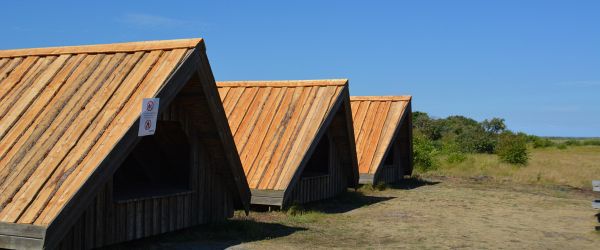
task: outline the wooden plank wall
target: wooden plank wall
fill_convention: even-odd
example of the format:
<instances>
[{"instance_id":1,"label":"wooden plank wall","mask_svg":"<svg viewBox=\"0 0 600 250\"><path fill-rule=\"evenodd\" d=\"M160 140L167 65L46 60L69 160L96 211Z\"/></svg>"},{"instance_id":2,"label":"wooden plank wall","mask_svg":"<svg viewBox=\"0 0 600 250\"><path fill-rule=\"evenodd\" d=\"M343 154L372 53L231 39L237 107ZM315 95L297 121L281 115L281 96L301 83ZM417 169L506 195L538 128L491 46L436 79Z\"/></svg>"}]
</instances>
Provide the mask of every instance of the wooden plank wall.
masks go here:
<instances>
[{"instance_id":1,"label":"wooden plank wall","mask_svg":"<svg viewBox=\"0 0 600 250\"><path fill-rule=\"evenodd\" d=\"M334 115L330 124L322 138L330 140L330 158L329 175L325 176L309 177L302 177L295 186L287 188L293 188L289 198L284 198L283 207L295 202L300 204L333 197L341 193L346 191L348 187L356 187L358 180L358 175L356 161L356 153L355 148L351 145L354 140L352 133L351 115L347 88L342 94L346 100L342 100L341 105Z\"/></svg>"},{"instance_id":2,"label":"wooden plank wall","mask_svg":"<svg viewBox=\"0 0 600 250\"><path fill-rule=\"evenodd\" d=\"M390 165L382 165L378 170L374 178L375 179L374 184L382 182L385 183L395 183L402 180L405 175L410 175L412 172L412 125L410 103L406 110L403 121L398 130L396 137L390 146L390 150L387 154L393 153L394 161L393 159L394 164ZM385 155L383 159L388 156Z\"/></svg>"},{"instance_id":3,"label":"wooden plank wall","mask_svg":"<svg viewBox=\"0 0 600 250\"><path fill-rule=\"evenodd\" d=\"M375 184L380 183L394 183L398 181L400 177L400 173L399 169L397 165L385 165L381 167L377 176L377 180L373 183Z\"/></svg>"},{"instance_id":4,"label":"wooden plank wall","mask_svg":"<svg viewBox=\"0 0 600 250\"><path fill-rule=\"evenodd\" d=\"M112 181L106 184L102 191L97 194L93 202L70 230L59 245L59 249L89 249L173 231L200 224L221 220L232 216L234 209L234 200L222 170L217 169L214 157L205 151L206 147L201 137L197 135L196 130L192 123L191 117L176 99L168 110L161 114L159 119L182 122L184 130L189 137L192 152L192 169L190 173L190 184L191 192L175 195L121 202L115 202L113 198Z\"/></svg>"},{"instance_id":5,"label":"wooden plank wall","mask_svg":"<svg viewBox=\"0 0 600 250\"><path fill-rule=\"evenodd\" d=\"M401 150L401 145L406 144L405 142L402 142L407 139L402 137L402 130L400 129L397 136L394 141L390 143L390 148L387 154L392 154L393 160L393 164L385 164L384 165L385 161L382 162L382 165L375 175L375 181L371 182L374 184L381 183L395 183L401 180L403 176L403 158ZM388 156L385 154L384 159Z\"/></svg>"},{"instance_id":6,"label":"wooden plank wall","mask_svg":"<svg viewBox=\"0 0 600 250\"><path fill-rule=\"evenodd\" d=\"M352 156L356 157L356 150L350 145L355 139L348 137L348 132L353 130L347 125L352 122L347 120L351 116L349 103L342 103L341 107L337 110L325 135L321 138L329 140L330 150L331 154L330 161L330 174L326 176L308 177L304 177L300 179L292 191L289 201L299 203L303 203L330 198L346 191L349 186L355 186L358 178L354 179L352 171L358 169L353 169L357 165L353 165ZM342 94L348 96L346 90Z\"/></svg>"},{"instance_id":7,"label":"wooden plank wall","mask_svg":"<svg viewBox=\"0 0 600 250\"><path fill-rule=\"evenodd\" d=\"M347 171L344 171L344 166L342 165L341 156L339 152L338 147L335 143L330 143L330 152L329 175L306 177L302 177L293 191L292 194L291 202L301 204L314 201L321 200L333 197L340 193L345 191L348 185L347 182ZM329 139L326 135L322 139Z\"/></svg>"}]
</instances>

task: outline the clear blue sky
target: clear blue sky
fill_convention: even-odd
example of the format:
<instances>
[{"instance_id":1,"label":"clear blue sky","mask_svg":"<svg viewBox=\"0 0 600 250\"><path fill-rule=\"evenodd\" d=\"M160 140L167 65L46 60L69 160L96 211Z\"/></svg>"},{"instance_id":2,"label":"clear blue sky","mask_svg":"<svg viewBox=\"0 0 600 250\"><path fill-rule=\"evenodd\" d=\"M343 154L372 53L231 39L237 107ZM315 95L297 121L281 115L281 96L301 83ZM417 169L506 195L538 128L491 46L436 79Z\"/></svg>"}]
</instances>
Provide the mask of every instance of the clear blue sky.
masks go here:
<instances>
[{"instance_id":1,"label":"clear blue sky","mask_svg":"<svg viewBox=\"0 0 600 250\"><path fill-rule=\"evenodd\" d=\"M459 114L480 120L491 117L504 117L510 129L539 135L556 136L600 136L600 1L567 0L563 1L439 1L296 1L290 4L279 1L214 1L210 3L168 1L164 3L157 1L85 1L59 2L7 1L2 4L0 49L87 44L128 41L201 37L206 39L208 55L217 80L350 78L351 95L376 95L409 94L414 96L413 109L426 112L437 117Z\"/></svg>"}]
</instances>

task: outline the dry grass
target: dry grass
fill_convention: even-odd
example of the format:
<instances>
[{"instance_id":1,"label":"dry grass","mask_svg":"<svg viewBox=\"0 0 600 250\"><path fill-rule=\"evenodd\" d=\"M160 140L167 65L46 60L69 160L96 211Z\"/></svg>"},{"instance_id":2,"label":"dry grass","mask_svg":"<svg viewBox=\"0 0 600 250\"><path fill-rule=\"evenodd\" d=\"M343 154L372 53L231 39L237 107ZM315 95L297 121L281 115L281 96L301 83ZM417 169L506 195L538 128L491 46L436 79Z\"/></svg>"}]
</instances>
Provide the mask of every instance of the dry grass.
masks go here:
<instances>
[{"instance_id":1,"label":"dry grass","mask_svg":"<svg viewBox=\"0 0 600 250\"><path fill-rule=\"evenodd\" d=\"M590 205L591 193L570 189L554 189L537 185L511 184L455 178L444 178L430 184L417 181L417 185L392 186L382 191L368 191L350 192L342 197L303 208L306 212L295 216L282 212L254 212L248 217L240 214L222 226L202 227L125 245L124 248L148 249L157 248L180 249L331 249L453 249L457 248L476 249L596 249L600 242L600 235L593 230L595 223L594 212Z\"/></svg>"},{"instance_id":2,"label":"dry grass","mask_svg":"<svg viewBox=\"0 0 600 250\"><path fill-rule=\"evenodd\" d=\"M426 173L424 175L433 176L439 175L444 176L469 177L489 177L503 181L508 181L532 184L555 185L563 185L580 188L591 188L591 179L600 179L600 147L596 146L576 146L562 150L554 147L542 149L531 149L530 163L526 166L515 166L500 162L496 155L478 154L468 155L464 162L452 164L441 159L442 165L438 170Z\"/></svg>"}]
</instances>

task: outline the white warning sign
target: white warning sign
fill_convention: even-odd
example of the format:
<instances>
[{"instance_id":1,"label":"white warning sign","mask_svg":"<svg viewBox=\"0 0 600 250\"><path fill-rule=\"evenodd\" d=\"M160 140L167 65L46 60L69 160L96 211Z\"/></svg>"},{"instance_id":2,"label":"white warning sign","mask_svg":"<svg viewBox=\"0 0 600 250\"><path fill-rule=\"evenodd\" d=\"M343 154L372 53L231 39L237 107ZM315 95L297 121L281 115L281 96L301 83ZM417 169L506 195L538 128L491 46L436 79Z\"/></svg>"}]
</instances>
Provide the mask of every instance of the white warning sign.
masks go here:
<instances>
[{"instance_id":1,"label":"white warning sign","mask_svg":"<svg viewBox=\"0 0 600 250\"><path fill-rule=\"evenodd\" d=\"M141 109L139 128L138 136L142 136L153 135L155 132L159 106L159 98L144 98L142 104L142 111Z\"/></svg>"}]
</instances>

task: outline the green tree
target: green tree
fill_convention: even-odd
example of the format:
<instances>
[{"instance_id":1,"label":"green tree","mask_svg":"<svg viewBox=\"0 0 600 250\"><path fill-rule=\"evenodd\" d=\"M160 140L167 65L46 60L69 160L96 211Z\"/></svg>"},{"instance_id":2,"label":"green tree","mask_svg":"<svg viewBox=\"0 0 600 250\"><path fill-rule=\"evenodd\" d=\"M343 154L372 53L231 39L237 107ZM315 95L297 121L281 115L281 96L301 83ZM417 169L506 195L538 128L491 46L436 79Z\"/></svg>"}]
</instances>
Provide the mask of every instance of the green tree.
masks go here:
<instances>
[{"instance_id":1,"label":"green tree","mask_svg":"<svg viewBox=\"0 0 600 250\"><path fill-rule=\"evenodd\" d=\"M425 136L431 140L438 140L442 138L443 132L443 126L438 119L434 119L430 117L427 113L423 112L418 112L413 112L413 127Z\"/></svg>"},{"instance_id":2,"label":"green tree","mask_svg":"<svg viewBox=\"0 0 600 250\"><path fill-rule=\"evenodd\" d=\"M488 153L490 154L494 153L497 142L497 136L486 132L482 127L478 126L479 127L473 127L467 128L460 134L456 138L456 142L465 153Z\"/></svg>"},{"instance_id":3,"label":"green tree","mask_svg":"<svg viewBox=\"0 0 600 250\"><path fill-rule=\"evenodd\" d=\"M481 124L485 131L491 133L495 134L499 134L505 131L506 130L506 126L504 122L505 120L501 118L493 118L490 120L485 119Z\"/></svg>"}]
</instances>

